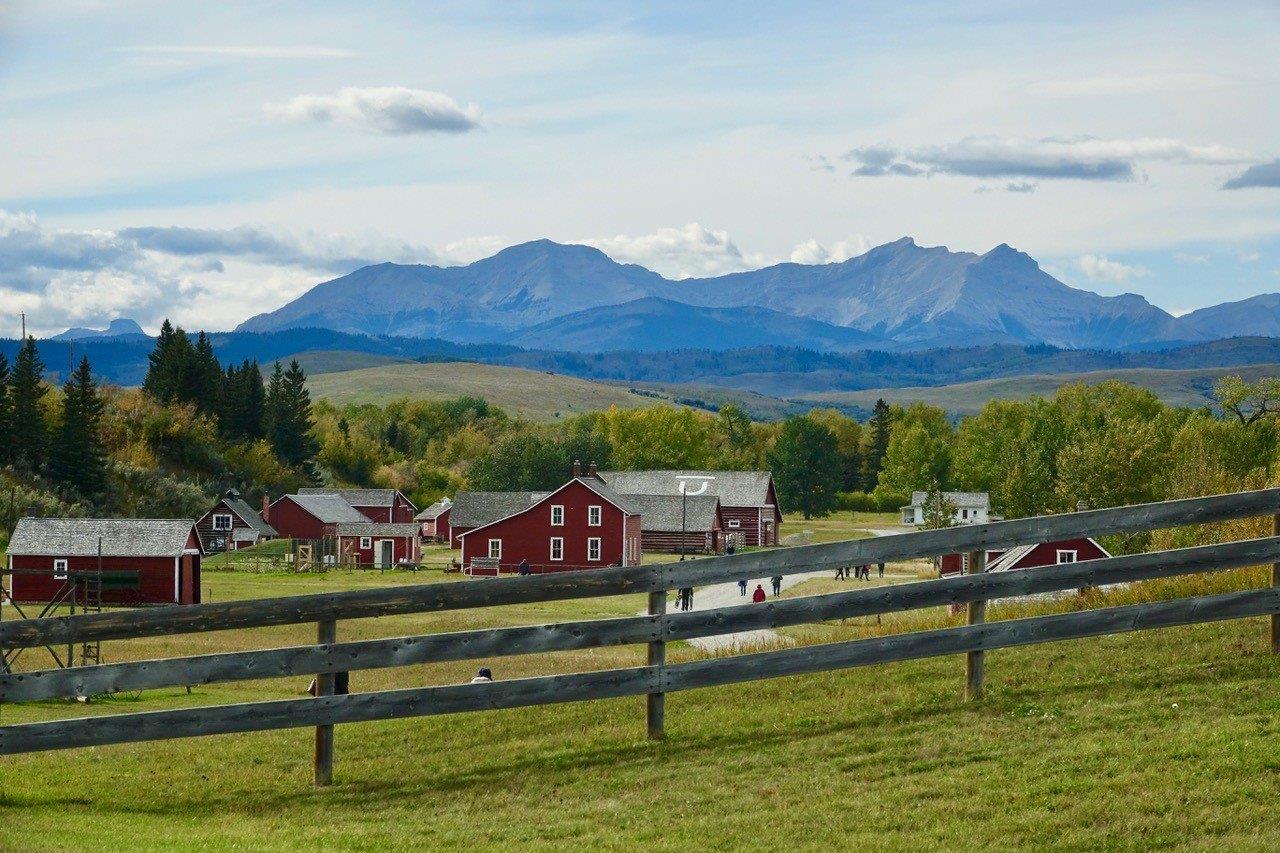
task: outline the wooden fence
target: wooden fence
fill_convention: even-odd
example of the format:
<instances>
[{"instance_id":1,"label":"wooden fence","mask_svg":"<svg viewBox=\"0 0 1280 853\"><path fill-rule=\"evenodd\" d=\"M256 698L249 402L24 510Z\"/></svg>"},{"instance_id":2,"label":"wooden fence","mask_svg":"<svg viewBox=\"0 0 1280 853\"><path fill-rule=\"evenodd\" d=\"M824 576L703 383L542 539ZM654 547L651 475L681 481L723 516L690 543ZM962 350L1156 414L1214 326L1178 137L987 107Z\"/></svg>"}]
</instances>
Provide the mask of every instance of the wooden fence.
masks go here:
<instances>
[{"instance_id":1,"label":"wooden fence","mask_svg":"<svg viewBox=\"0 0 1280 853\"><path fill-rule=\"evenodd\" d=\"M665 694L696 688L940 655L966 654L966 696L981 696L985 653L999 648L1219 620L1271 615L1271 649L1280 650L1280 488L1208 497L908 533L896 536L770 550L678 563L138 610L128 610L0 623L0 649L144 637L315 622L317 644L0 675L0 701L25 701L207 683L316 674L319 696L309 698L80 718L0 727L0 754L306 726L316 726L315 778L318 785L331 779L334 724L645 694L649 736L662 737ZM665 613L670 589L958 552L971 552L971 575L700 611ZM646 644L647 662L634 668L333 696L334 673L423 663L620 645ZM649 613L640 616L338 643L337 620L648 592ZM969 604L969 625L667 665L664 644L676 640L953 604ZM985 550L1073 537L1148 530L1264 515L1272 517L1272 537L991 574L982 571ZM984 621L987 600L1243 567L1271 563L1273 585L1253 590L989 623Z\"/></svg>"}]
</instances>

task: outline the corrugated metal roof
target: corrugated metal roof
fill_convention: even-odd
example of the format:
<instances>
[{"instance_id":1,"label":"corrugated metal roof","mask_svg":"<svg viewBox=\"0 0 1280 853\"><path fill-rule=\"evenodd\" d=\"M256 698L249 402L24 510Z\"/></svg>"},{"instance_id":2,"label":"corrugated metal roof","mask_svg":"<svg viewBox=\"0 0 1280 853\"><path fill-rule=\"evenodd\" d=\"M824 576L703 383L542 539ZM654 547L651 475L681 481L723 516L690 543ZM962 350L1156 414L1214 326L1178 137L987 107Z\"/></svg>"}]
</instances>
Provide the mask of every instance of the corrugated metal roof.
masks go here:
<instances>
[{"instance_id":1,"label":"corrugated metal roof","mask_svg":"<svg viewBox=\"0 0 1280 853\"><path fill-rule=\"evenodd\" d=\"M6 550L12 555L96 557L100 538L103 556L118 557L175 557L182 554L194 529L194 521L189 519L108 519L20 518Z\"/></svg>"},{"instance_id":2,"label":"corrugated metal roof","mask_svg":"<svg viewBox=\"0 0 1280 853\"><path fill-rule=\"evenodd\" d=\"M603 471L598 474L619 495L680 495L682 482L686 483L685 490L691 496L710 494L718 497L722 505L759 507L769 503L769 485L773 481L770 471L668 470L650 471Z\"/></svg>"},{"instance_id":3,"label":"corrugated metal roof","mask_svg":"<svg viewBox=\"0 0 1280 853\"><path fill-rule=\"evenodd\" d=\"M367 522L368 518L354 508L343 498L333 493L301 493L286 496L323 523Z\"/></svg>"},{"instance_id":4,"label":"corrugated metal roof","mask_svg":"<svg viewBox=\"0 0 1280 853\"><path fill-rule=\"evenodd\" d=\"M683 498L688 506L682 507L682 497L667 495L628 495L627 500L635 506L642 516L641 524L642 530L655 532L708 531L713 529L720 500L713 495L702 495ZM687 519L681 516L687 509Z\"/></svg>"}]
</instances>

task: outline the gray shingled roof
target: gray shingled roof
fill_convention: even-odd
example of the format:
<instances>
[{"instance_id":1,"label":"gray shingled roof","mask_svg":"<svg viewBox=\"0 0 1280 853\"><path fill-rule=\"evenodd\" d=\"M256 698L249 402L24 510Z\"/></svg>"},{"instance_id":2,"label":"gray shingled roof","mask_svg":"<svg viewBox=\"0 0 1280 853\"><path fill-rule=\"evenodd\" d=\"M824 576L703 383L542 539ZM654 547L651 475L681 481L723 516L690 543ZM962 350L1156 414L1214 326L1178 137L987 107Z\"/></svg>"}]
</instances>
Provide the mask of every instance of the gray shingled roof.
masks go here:
<instances>
[{"instance_id":1,"label":"gray shingled roof","mask_svg":"<svg viewBox=\"0 0 1280 853\"><path fill-rule=\"evenodd\" d=\"M431 521L435 520L446 510L453 506L453 502L445 498L429 506L420 512L415 517L415 521Z\"/></svg>"},{"instance_id":2,"label":"gray shingled roof","mask_svg":"<svg viewBox=\"0 0 1280 853\"><path fill-rule=\"evenodd\" d=\"M978 509L989 509L990 501L988 493L984 492L942 492L943 496L952 502L957 508ZM913 491L911 506L922 506L928 498L928 491Z\"/></svg>"},{"instance_id":3,"label":"gray shingled roof","mask_svg":"<svg viewBox=\"0 0 1280 853\"><path fill-rule=\"evenodd\" d=\"M713 495L702 495L683 498L688 506L682 509L682 497L667 495L628 495L627 499L642 515L641 527L643 531L662 532L679 532L683 530L697 532L708 531L714 528L719 499ZM682 519L682 512L687 508L687 518Z\"/></svg>"},{"instance_id":4,"label":"gray shingled roof","mask_svg":"<svg viewBox=\"0 0 1280 853\"><path fill-rule=\"evenodd\" d=\"M549 492L493 492L461 491L454 498L450 519L450 527L469 528L480 527L506 517L530 506L550 494Z\"/></svg>"},{"instance_id":5,"label":"gray shingled roof","mask_svg":"<svg viewBox=\"0 0 1280 853\"><path fill-rule=\"evenodd\" d=\"M367 522L368 518L354 508L339 495L331 493L301 493L285 496L292 500L323 523Z\"/></svg>"},{"instance_id":6,"label":"gray shingled roof","mask_svg":"<svg viewBox=\"0 0 1280 853\"><path fill-rule=\"evenodd\" d=\"M575 479L605 499L616 505L626 513L632 515L641 513L639 507L632 502L629 495L621 495L603 481L591 476L583 476Z\"/></svg>"},{"instance_id":7,"label":"gray shingled roof","mask_svg":"<svg viewBox=\"0 0 1280 853\"><path fill-rule=\"evenodd\" d=\"M416 523L380 523L367 521L363 523L345 523L336 525L337 535L342 536L399 537L415 536L420 532L420 526Z\"/></svg>"},{"instance_id":8,"label":"gray shingled roof","mask_svg":"<svg viewBox=\"0 0 1280 853\"><path fill-rule=\"evenodd\" d=\"M321 488L308 487L299 490L298 494L309 495L336 495L340 497L352 506L385 507L393 507L397 490L393 489L355 489Z\"/></svg>"},{"instance_id":9,"label":"gray shingled roof","mask_svg":"<svg viewBox=\"0 0 1280 853\"><path fill-rule=\"evenodd\" d=\"M699 492L702 483L706 484L705 494L714 494L724 506L757 507L769 504L768 489L773 478L770 471L659 470L655 471L603 471L598 474L620 495L679 495L682 478L689 484L685 487L690 493Z\"/></svg>"},{"instance_id":10,"label":"gray shingled roof","mask_svg":"<svg viewBox=\"0 0 1280 853\"><path fill-rule=\"evenodd\" d=\"M194 529L194 521L187 519L100 519L24 518L18 520L7 549L9 555L96 557L101 537L103 557L175 557L182 554Z\"/></svg>"},{"instance_id":11,"label":"gray shingled roof","mask_svg":"<svg viewBox=\"0 0 1280 853\"><path fill-rule=\"evenodd\" d=\"M229 492L222 500L223 504L240 518L260 535L268 537L278 537L278 532L270 525L246 502L240 497Z\"/></svg>"}]
</instances>

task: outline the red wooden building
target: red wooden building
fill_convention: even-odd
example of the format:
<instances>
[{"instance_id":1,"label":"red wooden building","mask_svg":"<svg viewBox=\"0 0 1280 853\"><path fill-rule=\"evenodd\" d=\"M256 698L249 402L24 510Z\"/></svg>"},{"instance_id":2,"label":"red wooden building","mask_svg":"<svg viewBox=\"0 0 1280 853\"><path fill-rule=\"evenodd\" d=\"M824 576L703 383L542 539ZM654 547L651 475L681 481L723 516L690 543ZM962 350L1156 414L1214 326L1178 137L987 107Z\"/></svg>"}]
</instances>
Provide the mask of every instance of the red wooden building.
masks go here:
<instances>
[{"instance_id":1,"label":"red wooden building","mask_svg":"<svg viewBox=\"0 0 1280 853\"><path fill-rule=\"evenodd\" d=\"M333 535L335 524L369 523L369 518L353 507L342 498L333 493L301 494L281 496L269 506L266 520L282 537L295 539L314 540Z\"/></svg>"},{"instance_id":2,"label":"red wooden building","mask_svg":"<svg viewBox=\"0 0 1280 853\"><path fill-rule=\"evenodd\" d=\"M496 563L500 572L514 572L522 560L527 561L531 572L538 573L619 565L638 565L642 559L641 515L635 507L595 476L579 476L529 504L513 503L513 511L504 517L461 533L462 566L473 574L493 573L492 565L472 567L473 559L481 558L481 563Z\"/></svg>"},{"instance_id":3,"label":"red wooden building","mask_svg":"<svg viewBox=\"0 0 1280 853\"><path fill-rule=\"evenodd\" d=\"M449 522L451 514L452 502L449 498L445 497L418 513L414 518L420 525L420 536L426 540L439 542L446 541L449 537Z\"/></svg>"},{"instance_id":4,"label":"red wooden building","mask_svg":"<svg viewBox=\"0 0 1280 853\"><path fill-rule=\"evenodd\" d=\"M1004 551L994 550L987 551L987 572L1016 570L1105 558L1112 556L1098 543L1089 536L1071 539L1018 546ZM941 575L946 576L969 571L968 555L948 554L941 558Z\"/></svg>"},{"instance_id":5,"label":"red wooden building","mask_svg":"<svg viewBox=\"0 0 1280 853\"><path fill-rule=\"evenodd\" d=\"M418 508L402 493L394 489L347 489L325 488L304 488L299 490L298 495L336 495L371 521L383 523L411 523Z\"/></svg>"},{"instance_id":6,"label":"red wooden building","mask_svg":"<svg viewBox=\"0 0 1280 853\"><path fill-rule=\"evenodd\" d=\"M419 538L420 526L412 521L405 523L376 523L367 521L360 523L335 524L334 534L338 537L338 551L344 564L388 568L399 565L416 564L421 561L421 551Z\"/></svg>"},{"instance_id":7,"label":"red wooden building","mask_svg":"<svg viewBox=\"0 0 1280 853\"><path fill-rule=\"evenodd\" d=\"M23 518L18 521L6 551L12 598L19 603L51 601L79 576L81 580L102 570L102 603L132 606L147 604L191 604L200 602L201 543L192 520Z\"/></svg>"},{"instance_id":8,"label":"red wooden building","mask_svg":"<svg viewBox=\"0 0 1280 853\"><path fill-rule=\"evenodd\" d=\"M777 545L782 521L771 471L687 471L659 470L655 471L622 471L600 472L599 476L617 493L624 496L643 495L689 496L714 495L719 499L725 536L734 538L739 546Z\"/></svg>"},{"instance_id":9,"label":"red wooden building","mask_svg":"<svg viewBox=\"0 0 1280 853\"><path fill-rule=\"evenodd\" d=\"M195 523L201 540L203 553L207 555L251 546L278 537L278 532L242 499L239 492L233 489L226 492L216 505Z\"/></svg>"},{"instance_id":10,"label":"red wooden building","mask_svg":"<svg viewBox=\"0 0 1280 853\"><path fill-rule=\"evenodd\" d=\"M461 491L455 496L448 518L448 532L451 548L462 548L461 536L471 530L487 525L523 510L547 496L548 492L495 492Z\"/></svg>"},{"instance_id":11,"label":"red wooden building","mask_svg":"<svg viewBox=\"0 0 1280 853\"><path fill-rule=\"evenodd\" d=\"M626 500L641 513L642 548L647 552L664 551L690 554L705 553L720 553L725 543L719 498L713 495L684 496L654 495L627 495Z\"/></svg>"}]
</instances>

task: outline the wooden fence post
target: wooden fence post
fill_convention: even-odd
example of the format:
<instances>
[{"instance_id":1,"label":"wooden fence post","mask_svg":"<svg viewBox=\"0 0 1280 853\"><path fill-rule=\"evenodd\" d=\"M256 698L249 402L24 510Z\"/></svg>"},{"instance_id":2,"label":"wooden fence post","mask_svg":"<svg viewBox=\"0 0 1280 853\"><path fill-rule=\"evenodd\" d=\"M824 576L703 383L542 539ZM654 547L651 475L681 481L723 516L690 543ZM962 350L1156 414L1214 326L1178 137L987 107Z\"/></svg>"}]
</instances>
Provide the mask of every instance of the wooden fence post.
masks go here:
<instances>
[{"instance_id":1,"label":"wooden fence post","mask_svg":"<svg viewBox=\"0 0 1280 853\"><path fill-rule=\"evenodd\" d=\"M1272 613L1270 620L1272 653L1280 654L1280 614ZM1273 587L1280 588L1280 562L1272 564L1271 575L1271 582ZM1280 536L1280 513L1273 515L1272 536Z\"/></svg>"},{"instance_id":2,"label":"wooden fence post","mask_svg":"<svg viewBox=\"0 0 1280 853\"><path fill-rule=\"evenodd\" d=\"M971 651L966 654L966 670L965 697L967 701L974 701L982 698L984 674L984 651ZM985 623L986 600L974 600L967 605L967 624L972 625ZM969 570L971 574L980 574L986 571L986 553L984 549L969 553Z\"/></svg>"},{"instance_id":3,"label":"wooden fence post","mask_svg":"<svg viewBox=\"0 0 1280 853\"><path fill-rule=\"evenodd\" d=\"M665 735L664 722L665 694L660 692L646 694L646 712L647 734L650 740L662 740ZM647 665L660 667L665 665L665 641L660 639L647 644ZM661 617L666 612L667 590L651 591L648 597L648 614Z\"/></svg>"},{"instance_id":4,"label":"wooden fence post","mask_svg":"<svg viewBox=\"0 0 1280 853\"><path fill-rule=\"evenodd\" d=\"M314 786L319 787L329 785L332 781L334 725L316 725L315 734L314 763ZM320 644L332 644L336 642L336 620L329 619L318 621L317 641ZM316 697L332 696L334 692L335 677L334 673L319 673L316 678Z\"/></svg>"}]
</instances>

